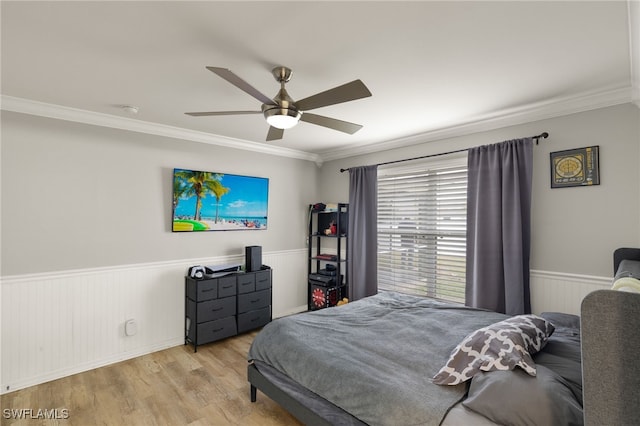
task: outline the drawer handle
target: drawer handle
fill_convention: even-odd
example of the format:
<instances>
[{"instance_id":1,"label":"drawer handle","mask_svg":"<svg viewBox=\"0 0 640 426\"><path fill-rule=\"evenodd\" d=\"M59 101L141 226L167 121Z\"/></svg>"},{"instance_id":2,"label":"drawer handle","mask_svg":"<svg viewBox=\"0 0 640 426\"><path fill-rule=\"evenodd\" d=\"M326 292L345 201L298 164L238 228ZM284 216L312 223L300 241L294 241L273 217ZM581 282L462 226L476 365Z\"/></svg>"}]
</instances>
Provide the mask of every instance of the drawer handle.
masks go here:
<instances>
[{"instance_id":1,"label":"drawer handle","mask_svg":"<svg viewBox=\"0 0 640 426\"><path fill-rule=\"evenodd\" d=\"M204 293L209 292L215 290L212 288L208 289L201 289L201 292Z\"/></svg>"},{"instance_id":2,"label":"drawer handle","mask_svg":"<svg viewBox=\"0 0 640 426\"><path fill-rule=\"evenodd\" d=\"M250 322L255 322L260 320L260 318L258 317L251 319Z\"/></svg>"},{"instance_id":3,"label":"drawer handle","mask_svg":"<svg viewBox=\"0 0 640 426\"><path fill-rule=\"evenodd\" d=\"M215 312L219 311L223 309L222 307L217 307L219 308L213 308L212 307L211 312Z\"/></svg>"},{"instance_id":4,"label":"drawer handle","mask_svg":"<svg viewBox=\"0 0 640 426\"><path fill-rule=\"evenodd\" d=\"M227 289L232 287L232 285L227 285L222 287L223 289Z\"/></svg>"},{"instance_id":5,"label":"drawer handle","mask_svg":"<svg viewBox=\"0 0 640 426\"><path fill-rule=\"evenodd\" d=\"M225 328L223 327L215 329L212 331L215 333L223 330Z\"/></svg>"},{"instance_id":6,"label":"drawer handle","mask_svg":"<svg viewBox=\"0 0 640 426\"><path fill-rule=\"evenodd\" d=\"M254 299L256 300L251 300L250 303L256 303L260 301L262 299Z\"/></svg>"}]
</instances>

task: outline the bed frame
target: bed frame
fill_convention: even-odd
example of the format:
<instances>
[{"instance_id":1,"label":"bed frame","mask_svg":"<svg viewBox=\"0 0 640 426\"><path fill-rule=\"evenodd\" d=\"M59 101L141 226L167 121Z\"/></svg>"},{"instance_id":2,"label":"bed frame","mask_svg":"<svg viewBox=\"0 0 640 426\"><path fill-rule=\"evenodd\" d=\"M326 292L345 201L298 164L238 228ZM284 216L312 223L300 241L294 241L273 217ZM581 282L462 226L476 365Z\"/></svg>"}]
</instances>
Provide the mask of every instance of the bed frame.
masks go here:
<instances>
[{"instance_id":1,"label":"bed frame","mask_svg":"<svg viewBox=\"0 0 640 426\"><path fill-rule=\"evenodd\" d=\"M640 345L640 293L632 293L609 290L597 290L587 295L583 300L581 308L581 325L584 419L587 426L636 424L640 418L640 406L637 402L637 391L640 387L640 362L636 353ZM306 425L365 425L345 411L298 385L276 370L265 364L250 363L248 367L248 378L252 402L256 401L258 389L281 406ZM614 275L621 260L640 260L640 249L621 248L614 252Z\"/></svg>"},{"instance_id":2,"label":"bed frame","mask_svg":"<svg viewBox=\"0 0 640 426\"><path fill-rule=\"evenodd\" d=\"M306 425L321 426L331 426L336 424L352 426L361 426L365 424L345 411L294 382L268 365L257 362L248 364L248 379L250 383L250 392L251 402L256 402L258 389Z\"/></svg>"}]
</instances>

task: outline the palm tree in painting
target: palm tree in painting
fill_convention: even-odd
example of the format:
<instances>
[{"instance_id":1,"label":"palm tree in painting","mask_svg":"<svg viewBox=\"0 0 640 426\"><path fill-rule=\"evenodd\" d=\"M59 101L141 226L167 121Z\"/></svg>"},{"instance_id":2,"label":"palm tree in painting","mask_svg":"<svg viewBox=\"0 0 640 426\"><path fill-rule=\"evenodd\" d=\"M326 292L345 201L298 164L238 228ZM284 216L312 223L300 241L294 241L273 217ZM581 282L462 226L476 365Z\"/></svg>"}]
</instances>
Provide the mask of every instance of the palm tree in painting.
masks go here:
<instances>
[{"instance_id":1,"label":"palm tree in painting","mask_svg":"<svg viewBox=\"0 0 640 426\"><path fill-rule=\"evenodd\" d=\"M186 184L181 196L190 197L196 196L196 203L194 215L194 220L199 221L201 220L202 199L209 194L214 194L219 202L219 196L226 194L230 189L222 187L221 180L224 174L197 171L181 170L176 172L176 176Z\"/></svg>"},{"instance_id":2,"label":"palm tree in painting","mask_svg":"<svg viewBox=\"0 0 640 426\"><path fill-rule=\"evenodd\" d=\"M188 189L188 186L185 180L181 176L177 175L173 182L173 209L174 213L178 206L180 198L184 196Z\"/></svg>"},{"instance_id":3,"label":"palm tree in painting","mask_svg":"<svg viewBox=\"0 0 640 426\"><path fill-rule=\"evenodd\" d=\"M230 188L224 187L220 184L218 187L214 188L212 192L216 199L216 210L215 223L218 223L219 215L219 209L220 201L221 197L230 191Z\"/></svg>"}]
</instances>

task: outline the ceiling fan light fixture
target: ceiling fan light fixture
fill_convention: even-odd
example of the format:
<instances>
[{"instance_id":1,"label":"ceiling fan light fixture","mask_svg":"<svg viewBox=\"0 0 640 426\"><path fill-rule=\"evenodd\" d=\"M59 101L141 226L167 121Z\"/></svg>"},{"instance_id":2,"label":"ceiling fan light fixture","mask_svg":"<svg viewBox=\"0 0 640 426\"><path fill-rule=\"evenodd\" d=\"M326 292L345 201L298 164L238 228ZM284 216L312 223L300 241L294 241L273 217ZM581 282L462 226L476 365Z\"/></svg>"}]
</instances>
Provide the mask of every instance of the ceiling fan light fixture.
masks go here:
<instances>
[{"instance_id":1,"label":"ceiling fan light fixture","mask_svg":"<svg viewBox=\"0 0 640 426\"><path fill-rule=\"evenodd\" d=\"M302 112L292 107L287 108L276 107L263 110L264 116L269 125L279 129L290 129L296 125L302 115Z\"/></svg>"}]
</instances>

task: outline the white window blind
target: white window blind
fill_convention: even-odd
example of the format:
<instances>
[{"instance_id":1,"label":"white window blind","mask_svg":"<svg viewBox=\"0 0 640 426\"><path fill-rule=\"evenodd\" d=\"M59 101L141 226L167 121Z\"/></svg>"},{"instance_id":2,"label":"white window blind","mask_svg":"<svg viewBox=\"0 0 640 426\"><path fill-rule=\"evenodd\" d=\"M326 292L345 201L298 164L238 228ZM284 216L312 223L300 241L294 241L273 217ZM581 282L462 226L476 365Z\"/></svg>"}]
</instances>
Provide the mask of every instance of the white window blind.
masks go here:
<instances>
[{"instance_id":1,"label":"white window blind","mask_svg":"<svg viewBox=\"0 0 640 426\"><path fill-rule=\"evenodd\" d=\"M465 281L467 164L466 155L457 159L425 163L418 168L399 167L382 169L378 171L378 285L380 290L390 290L464 303Z\"/></svg>"}]
</instances>

